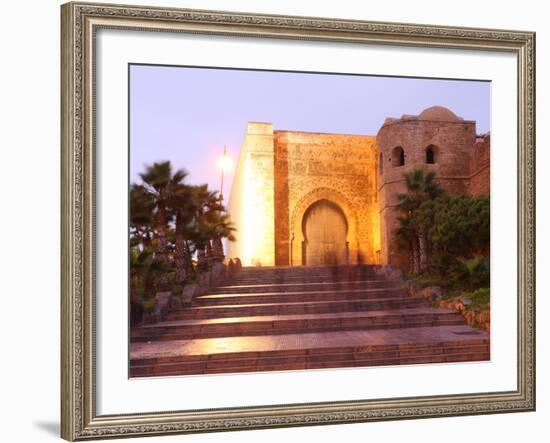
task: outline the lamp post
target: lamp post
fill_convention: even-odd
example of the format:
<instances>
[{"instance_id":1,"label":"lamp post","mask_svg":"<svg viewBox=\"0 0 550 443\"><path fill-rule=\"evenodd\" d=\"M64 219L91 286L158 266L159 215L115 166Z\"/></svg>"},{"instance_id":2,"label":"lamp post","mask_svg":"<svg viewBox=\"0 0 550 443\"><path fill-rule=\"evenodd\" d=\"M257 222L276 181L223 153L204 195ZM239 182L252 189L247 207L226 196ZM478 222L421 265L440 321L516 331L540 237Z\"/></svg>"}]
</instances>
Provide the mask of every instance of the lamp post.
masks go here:
<instances>
[{"instance_id":1,"label":"lamp post","mask_svg":"<svg viewBox=\"0 0 550 443\"><path fill-rule=\"evenodd\" d=\"M219 210L221 215L223 211L223 199L224 201L223 192L225 170L230 168L231 166L230 160L227 156L227 149L225 144L224 146L223 155L219 161L219 166L221 170L221 178L219 198L220 206ZM221 261L224 257L224 249L221 237L218 235L214 240L216 258Z\"/></svg>"},{"instance_id":2,"label":"lamp post","mask_svg":"<svg viewBox=\"0 0 550 443\"><path fill-rule=\"evenodd\" d=\"M230 171L232 167L232 162L231 158L227 154L227 148L224 144L223 156L219 158L218 162L218 166L221 170L221 174L220 195L220 201L223 201L223 195L225 175L226 171Z\"/></svg>"},{"instance_id":3,"label":"lamp post","mask_svg":"<svg viewBox=\"0 0 550 443\"><path fill-rule=\"evenodd\" d=\"M224 175L226 164L226 145L224 145L224 149L222 158L221 163L221 176L220 195L220 201L223 202L223 189L224 179Z\"/></svg>"}]
</instances>

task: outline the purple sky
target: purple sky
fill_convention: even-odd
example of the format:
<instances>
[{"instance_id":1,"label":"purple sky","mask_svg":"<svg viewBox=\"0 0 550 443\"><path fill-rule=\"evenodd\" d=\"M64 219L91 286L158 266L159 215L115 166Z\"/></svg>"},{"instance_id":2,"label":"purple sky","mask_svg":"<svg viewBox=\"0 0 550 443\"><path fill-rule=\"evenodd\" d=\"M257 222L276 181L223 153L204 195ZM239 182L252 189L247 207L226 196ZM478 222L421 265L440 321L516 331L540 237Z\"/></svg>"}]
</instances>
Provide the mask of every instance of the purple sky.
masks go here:
<instances>
[{"instance_id":1,"label":"purple sky","mask_svg":"<svg viewBox=\"0 0 550 443\"><path fill-rule=\"evenodd\" d=\"M444 105L463 118L477 121L477 134L490 131L490 82L295 73L132 65L130 71L130 181L136 182L145 165L169 159L176 168L185 168L189 173L188 182L194 184L208 183L210 188L220 190L220 172L216 164L226 143L229 156L236 162L247 122L252 121L272 122L275 129L375 135L386 117L399 117L403 114L419 114L423 109L435 105ZM224 194L229 195L232 178L232 171L225 176Z\"/></svg>"}]
</instances>

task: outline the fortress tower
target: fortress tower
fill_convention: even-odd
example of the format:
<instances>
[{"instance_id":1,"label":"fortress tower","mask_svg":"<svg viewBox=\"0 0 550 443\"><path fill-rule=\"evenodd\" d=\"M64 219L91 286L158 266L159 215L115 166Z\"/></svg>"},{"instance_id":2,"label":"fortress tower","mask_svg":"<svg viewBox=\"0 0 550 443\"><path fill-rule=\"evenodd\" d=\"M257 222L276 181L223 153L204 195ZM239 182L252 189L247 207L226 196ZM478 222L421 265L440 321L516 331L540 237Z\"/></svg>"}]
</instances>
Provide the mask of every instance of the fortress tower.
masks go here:
<instances>
[{"instance_id":1,"label":"fortress tower","mask_svg":"<svg viewBox=\"0 0 550 443\"><path fill-rule=\"evenodd\" d=\"M417 116L405 115L398 119L394 118L387 118L377 134L378 154L378 189L381 226L381 262L407 269L407 259L397 248L394 233L399 224L398 219L399 214L397 209L398 195L406 192L405 174L417 169L435 173L437 182L449 193L455 195L470 195L471 164L476 138L476 121L465 121L446 108L435 106L425 110Z\"/></svg>"}]
</instances>

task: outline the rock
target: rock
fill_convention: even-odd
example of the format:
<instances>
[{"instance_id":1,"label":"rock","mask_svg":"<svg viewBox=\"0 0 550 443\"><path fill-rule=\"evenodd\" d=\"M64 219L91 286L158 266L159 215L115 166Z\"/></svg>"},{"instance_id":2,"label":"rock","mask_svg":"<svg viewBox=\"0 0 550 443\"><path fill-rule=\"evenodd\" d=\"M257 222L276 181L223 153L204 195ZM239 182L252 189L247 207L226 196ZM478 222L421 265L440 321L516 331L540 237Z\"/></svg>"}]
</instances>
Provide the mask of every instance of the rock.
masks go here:
<instances>
[{"instance_id":1,"label":"rock","mask_svg":"<svg viewBox=\"0 0 550 443\"><path fill-rule=\"evenodd\" d=\"M399 280L403 280L403 274L401 270L399 269L395 269L390 266L384 265L378 265L373 268L373 269L376 275L381 276L383 276L389 279Z\"/></svg>"},{"instance_id":2,"label":"rock","mask_svg":"<svg viewBox=\"0 0 550 443\"><path fill-rule=\"evenodd\" d=\"M211 279L212 275L210 271L206 272L204 272L200 274L199 280L199 284L208 288L209 288L211 283Z\"/></svg>"},{"instance_id":3,"label":"rock","mask_svg":"<svg viewBox=\"0 0 550 443\"><path fill-rule=\"evenodd\" d=\"M486 310L488 311L482 311L476 314L476 320L477 321L479 325L484 326L490 321L490 311Z\"/></svg>"},{"instance_id":4,"label":"rock","mask_svg":"<svg viewBox=\"0 0 550 443\"><path fill-rule=\"evenodd\" d=\"M154 315L161 317L167 313L170 309L170 305L171 291L164 291L160 292L157 292L155 296L155 306Z\"/></svg>"},{"instance_id":5,"label":"rock","mask_svg":"<svg viewBox=\"0 0 550 443\"><path fill-rule=\"evenodd\" d=\"M171 298L170 296L169 308L171 311L176 310L177 310L183 307L182 298L181 300L181 295L176 295L172 294Z\"/></svg>"},{"instance_id":6,"label":"rock","mask_svg":"<svg viewBox=\"0 0 550 443\"><path fill-rule=\"evenodd\" d=\"M181 297L181 302L183 306L187 306L191 305L193 299L197 294L198 285L193 283L194 284L188 284L184 286L183 291Z\"/></svg>"},{"instance_id":7,"label":"rock","mask_svg":"<svg viewBox=\"0 0 550 443\"><path fill-rule=\"evenodd\" d=\"M152 324L157 322L161 320L160 315L156 314L153 312L144 312L142 320L142 324Z\"/></svg>"},{"instance_id":8,"label":"rock","mask_svg":"<svg viewBox=\"0 0 550 443\"><path fill-rule=\"evenodd\" d=\"M388 278L398 280L403 280L403 274L401 270L399 269L394 269L390 267L387 268L389 268L387 274L386 274Z\"/></svg>"},{"instance_id":9,"label":"rock","mask_svg":"<svg viewBox=\"0 0 550 443\"><path fill-rule=\"evenodd\" d=\"M430 286L419 290L418 295L432 302L438 301L442 296L443 294L443 290L441 287L437 286Z\"/></svg>"},{"instance_id":10,"label":"rock","mask_svg":"<svg viewBox=\"0 0 550 443\"><path fill-rule=\"evenodd\" d=\"M212 282L212 275L210 271L208 272L204 272L199 275L198 285L197 287L196 294L198 295L202 295L206 293L210 290Z\"/></svg>"},{"instance_id":11,"label":"rock","mask_svg":"<svg viewBox=\"0 0 550 443\"><path fill-rule=\"evenodd\" d=\"M411 297L415 297L419 296L419 291L420 293L421 288L416 282L415 280L407 280L405 283L407 294Z\"/></svg>"},{"instance_id":12,"label":"rock","mask_svg":"<svg viewBox=\"0 0 550 443\"><path fill-rule=\"evenodd\" d=\"M212 265L211 276L211 283L212 285L216 285L224 281L224 280L226 276L226 267L220 262L216 262Z\"/></svg>"}]
</instances>

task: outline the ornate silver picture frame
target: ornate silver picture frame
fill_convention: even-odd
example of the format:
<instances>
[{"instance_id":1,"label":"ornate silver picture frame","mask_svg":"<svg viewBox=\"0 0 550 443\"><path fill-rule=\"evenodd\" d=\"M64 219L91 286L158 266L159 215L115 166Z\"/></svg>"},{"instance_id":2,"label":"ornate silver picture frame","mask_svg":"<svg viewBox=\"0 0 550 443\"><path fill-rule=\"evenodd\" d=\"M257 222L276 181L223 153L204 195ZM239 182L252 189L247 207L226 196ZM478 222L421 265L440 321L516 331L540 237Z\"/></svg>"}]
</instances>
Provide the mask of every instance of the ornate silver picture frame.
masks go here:
<instances>
[{"instance_id":1,"label":"ornate silver picture frame","mask_svg":"<svg viewBox=\"0 0 550 443\"><path fill-rule=\"evenodd\" d=\"M61 437L71 441L104 438L268 428L466 415L531 411L535 411L535 34L531 32L372 22L335 19L281 16L72 2L61 6L61 65L62 87L61 106L62 174L61 181L62 217L61 390ZM270 39L281 41L313 41L337 44L377 45L437 49L462 49L513 54L517 60L517 292L517 388L512 390L393 398L245 406L174 411L169 409L145 413L129 410L117 415L100 415L97 411L97 367L96 252L103 246L96 235L96 188L101 176L96 166L96 90L98 83L96 68L96 34L101 28L123 32L151 32Z\"/></svg>"}]
</instances>

